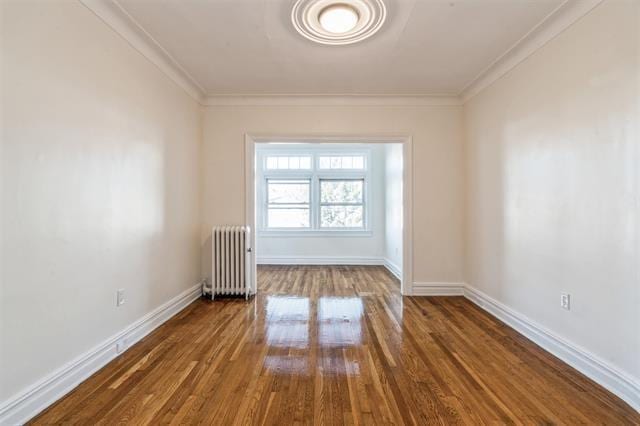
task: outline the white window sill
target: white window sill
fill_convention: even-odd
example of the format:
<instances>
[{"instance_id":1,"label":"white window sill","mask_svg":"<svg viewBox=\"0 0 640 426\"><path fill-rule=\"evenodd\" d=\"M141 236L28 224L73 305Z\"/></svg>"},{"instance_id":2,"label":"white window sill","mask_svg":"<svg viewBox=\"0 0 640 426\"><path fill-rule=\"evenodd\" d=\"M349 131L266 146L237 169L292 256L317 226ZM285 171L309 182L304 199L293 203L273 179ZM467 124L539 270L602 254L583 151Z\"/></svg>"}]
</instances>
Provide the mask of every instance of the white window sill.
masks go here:
<instances>
[{"instance_id":1,"label":"white window sill","mask_svg":"<svg viewBox=\"0 0 640 426\"><path fill-rule=\"evenodd\" d=\"M304 237L313 238L336 237L340 238L365 237L365 238L374 236L372 230L362 230L352 229L338 230L334 229L328 230L303 230L297 229L285 230L287 229L279 230L267 230L263 229L258 231L258 237L265 238L274 238L293 237L297 238Z\"/></svg>"}]
</instances>

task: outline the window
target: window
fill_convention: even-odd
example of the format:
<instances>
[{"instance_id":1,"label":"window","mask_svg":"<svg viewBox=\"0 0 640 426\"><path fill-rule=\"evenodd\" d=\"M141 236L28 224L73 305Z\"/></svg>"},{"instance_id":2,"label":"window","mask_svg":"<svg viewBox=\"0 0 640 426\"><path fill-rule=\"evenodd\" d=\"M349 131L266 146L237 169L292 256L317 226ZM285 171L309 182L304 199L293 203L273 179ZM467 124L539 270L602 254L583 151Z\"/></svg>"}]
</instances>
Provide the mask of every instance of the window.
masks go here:
<instances>
[{"instance_id":1,"label":"window","mask_svg":"<svg viewBox=\"0 0 640 426\"><path fill-rule=\"evenodd\" d=\"M351 156L332 156L321 155L319 158L319 169L330 169L363 170L365 167L365 158L363 155Z\"/></svg>"},{"instance_id":2,"label":"window","mask_svg":"<svg viewBox=\"0 0 640 426\"><path fill-rule=\"evenodd\" d=\"M370 233L367 207L369 171L369 151L363 150L346 152L340 149L320 147L290 148L270 147L258 151L257 176L260 181L257 201L260 205L259 230L275 235L279 232L290 234L296 231L306 234L311 233Z\"/></svg>"},{"instance_id":3,"label":"window","mask_svg":"<svg viewBox=\"0 0 640 426\"><path fill-rule=\"evenodd\" d=\"M310 228L310 180L306 179L267 179L267 227L272 228Z\"/></svg>"},{"instance_id":4,"label":"window","mask_svg":"<svg viewBox=\"0 0 640 426\"><path fill-rule=\"evenodd\" d=\"M275 155L273 156L268 156L266 159L266 168L270 170L286 170L311 169L311 156L291 156Z\"/></svg>"},{"instance_id":5,"label":"window","mask_svg":"<svg viewBox=\"0 0 640 426\"><path fill-rule=\"evenodd\" d=\"M320 227L325 228L364 228L364 179L320 179Z\"/></svg>"}]
</instances>

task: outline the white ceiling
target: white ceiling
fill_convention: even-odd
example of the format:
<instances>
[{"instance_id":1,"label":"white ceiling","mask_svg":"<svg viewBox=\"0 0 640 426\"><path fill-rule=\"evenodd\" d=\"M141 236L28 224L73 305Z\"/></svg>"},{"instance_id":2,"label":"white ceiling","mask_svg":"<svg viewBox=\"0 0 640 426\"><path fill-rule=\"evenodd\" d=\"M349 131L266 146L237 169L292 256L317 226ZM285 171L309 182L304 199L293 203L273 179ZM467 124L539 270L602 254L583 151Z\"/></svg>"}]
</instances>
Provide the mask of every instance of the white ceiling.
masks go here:
<instances>
[{"instance_id":1,"label":"white ceiling","mask_svg":"<svg viewBox=\"0 0 640 426\"><path fill-rule=\"evenodd\" d=\"M566 1L563 0L384 0L388 10L387 22L375 36L361 43L348 46L326 46L315 44L296 33L289 18L293 0L117 0L120 5L208 95L247 94L367 94L375 95L459 94L491 65Z\"/></svg>"}]
</instances>

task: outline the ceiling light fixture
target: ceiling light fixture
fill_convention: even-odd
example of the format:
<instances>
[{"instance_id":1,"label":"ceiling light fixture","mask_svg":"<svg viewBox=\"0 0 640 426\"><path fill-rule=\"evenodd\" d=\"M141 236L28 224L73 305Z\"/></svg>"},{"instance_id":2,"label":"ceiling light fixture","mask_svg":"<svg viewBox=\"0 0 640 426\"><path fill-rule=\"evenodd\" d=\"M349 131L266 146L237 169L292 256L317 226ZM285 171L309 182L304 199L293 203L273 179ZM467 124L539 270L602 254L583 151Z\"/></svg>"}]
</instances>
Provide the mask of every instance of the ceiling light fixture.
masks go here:
<instances>
[{"instance_id":1,"label":"ceiling light fixture","mask_svg":"<svg viewBox=\"0 0 640 426\"><path fill-rule=\"evenodd\" d=\"M292 21L294 26L299 33L310 40L323 44L334 45L352 44L370 37L380 29L386 19L386 9L382 0L297 0L292 11Z\"/></svg>"},{"instance_id":2,"label":"ceiling light fixture","mask_svg":"<svg viewBox=\"0 0 640 426\"><path fill-rule=\"evenodd\" d=\"M351 6L344 4L334 4L327 7L321 11L318 18L323 29L335 34L341 34L346 33L351 30L357 25L359 17L357 11Z\"/></svg>"}]
</instances>

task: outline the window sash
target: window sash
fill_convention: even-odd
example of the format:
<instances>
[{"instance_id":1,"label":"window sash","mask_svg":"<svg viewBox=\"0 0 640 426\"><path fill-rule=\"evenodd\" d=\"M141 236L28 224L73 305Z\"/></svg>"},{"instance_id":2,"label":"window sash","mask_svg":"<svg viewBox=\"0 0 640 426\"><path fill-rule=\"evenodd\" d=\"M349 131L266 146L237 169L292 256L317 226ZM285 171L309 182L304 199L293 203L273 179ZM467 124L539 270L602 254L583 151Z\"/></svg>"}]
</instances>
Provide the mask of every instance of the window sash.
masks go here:
<instances>
[{"instance_id":1,"label":"window sash","mask_svg":"<svg viewBox=\"0 0 640 426\"><path fill-rule=\"evenodd\" d=\"M287 178L265 178L266 182L265 186L266 192L266 202L268 206L273 205L275 206L280 205L305 205L309 206L311 203L311 179ZM307 185L308 187L307 192L308 196L306 202L282 202L274 201L270 200L270 184L279 185Z\"/></svg>"},{"instance_id":2,"label":"window sash","mask_svg":"<svg viewBox=\"0 0 640 426\"><path fill-rule=\"evenodd\" d=\"M265 227L269 229L308 229L312 228L312 213L311 209L312 189L312 184L311 179L291 178L265 178L265 200L266 208L264 214ZM289 185L307 185L307 202L284 202L272 201L269 196L271 184ZM270 212L279 210L307 210L307 226L288 226L282 227L270 226L269 222Z\"/></svg>"},{"instance_id":3,"label":"window sash","mask_svg":"<svg viewBox=\"0 0 640 426\"><path fill-rule=\"evenodd\" d=\"M307 229L311 229L312 221L311 214L311 210L308 206L306 207L282 207L279 206L275 207L268 207L266 213L265 218L266 224L268 229L290 229L294 230ZM286 211L289 210L306 210L306 225L300 226L269 226L269 218L271 213L279 211Z\"/></svg>"},{"instance_id":4,"label":"window sash","mask_svg":"<svg viewBox=\"0 0 640 426\"><path fill-rule=\"evenodd\" d=\"M319 178L319 186L318 229L345 230L359 230L366 229L367 223L366 221L367 215L365 204L366 179L364 177L356 178L348 178L350 177L340 178ZM334 201L322 201L322 182L360 182L362 187L361 192L361 197L360 201L342 201L338 202ZM337 226L323 225L322 215L323 207L360 207L362 210L362 224L359 226Z\"/></svg>"}]
</instances>

